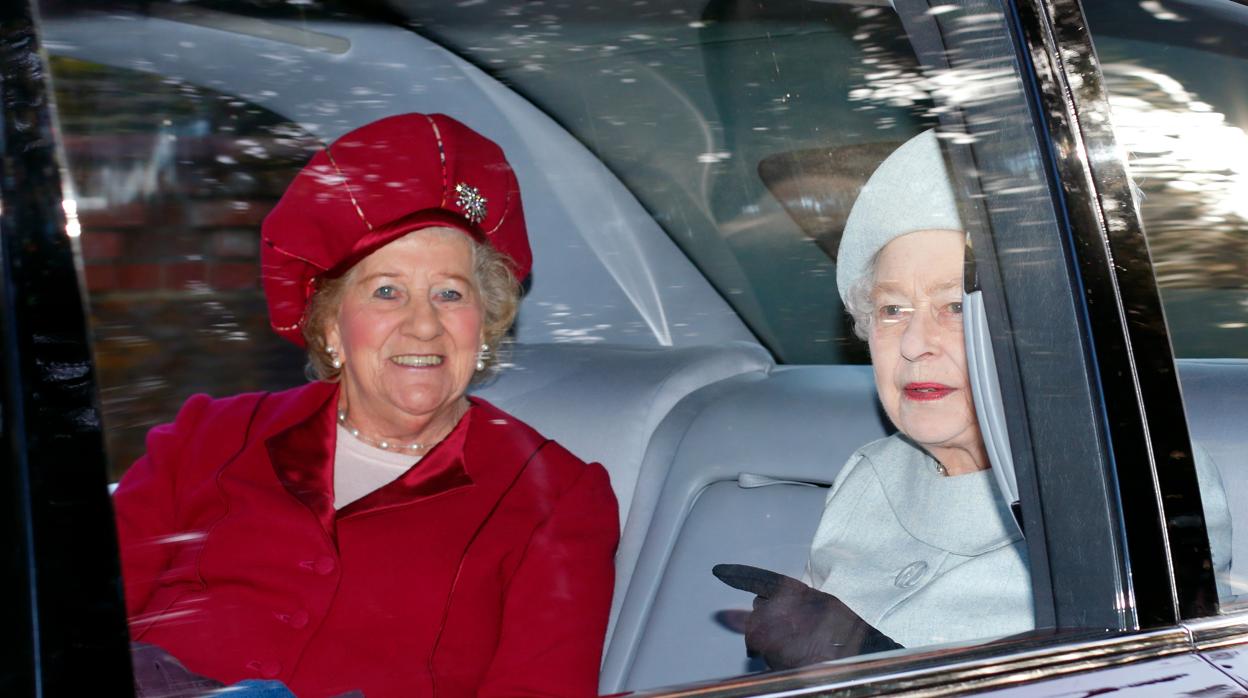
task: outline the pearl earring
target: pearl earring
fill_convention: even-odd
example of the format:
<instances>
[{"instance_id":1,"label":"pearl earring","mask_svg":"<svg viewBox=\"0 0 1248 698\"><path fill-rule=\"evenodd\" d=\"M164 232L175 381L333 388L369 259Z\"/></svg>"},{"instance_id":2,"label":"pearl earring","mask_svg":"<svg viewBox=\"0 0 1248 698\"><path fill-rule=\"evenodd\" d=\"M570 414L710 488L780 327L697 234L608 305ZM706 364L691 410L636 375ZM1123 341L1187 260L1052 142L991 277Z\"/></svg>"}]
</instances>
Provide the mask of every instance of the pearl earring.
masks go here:
<instances>
[{"instance_id":1,"label":"pearl earring","mask_svg":"<svg viewBox=\"0 0 1248 698\"><path fill-rule=\"evenodd\" d=\"M489 356L489 345L483 343L480 348L477 358L476 365L476 371L480 372L484 370L486 366L485 363Z\"/></svg>"},{"instance_id":2,"label":"pearl earring","mask_svg":"<svg viewBox=\"0 0 1248 698\"><path fill-rule=\"evenodd\" d=\"M336 349L331 346L327 346L326 351L330 357L330 364L335 369L341 369L342 365L342 361L338 357Z\"/></svg>"}]
</instances>

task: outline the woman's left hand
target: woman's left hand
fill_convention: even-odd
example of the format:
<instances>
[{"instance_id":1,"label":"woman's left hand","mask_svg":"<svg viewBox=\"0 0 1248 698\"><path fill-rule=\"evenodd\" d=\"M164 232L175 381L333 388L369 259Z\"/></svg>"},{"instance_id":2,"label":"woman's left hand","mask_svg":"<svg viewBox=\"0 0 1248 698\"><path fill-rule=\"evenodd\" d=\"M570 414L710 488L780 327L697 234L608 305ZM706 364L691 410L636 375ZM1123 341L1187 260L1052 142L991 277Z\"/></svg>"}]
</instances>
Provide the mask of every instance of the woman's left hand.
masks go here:
<instances>
[{"instance_id":1,"label":"woman's left hand","mask_svg":"<svg viewBox=\"0 0 1248 698\"><path fill-rule=\"evenodd\" d=\"M138 642L131 642L131 652L136 698L181 698L202 695L224 687L223 683L191 672L175 657L159 646Z\"/></svg>"},{"instance_id":2,"label":"woman's left hand","mask_svg":"<svg viewBox=\"0 0 1248 698\"><path fill-rule=\"evenodd\" d=\"M294 694L280 681L247 680L228 686L219 681L191 672L175 657L158 646L140 642L131 642L131 653L136 698L201 698L206 696L227 695L231 698L295 698ZM354 691L335 698L364 698L362 693Z\"/></svg>"},{"instance_id":3,"label":"woman's left hand","mask_svg":"<svg viewBox=\"0 0 1248 698\"><path fill-rule=\"evenodd\" d=\"M718 564L711 570L714 575L728 585L757 595L745 626L746 647L750 656L761 656L772 669L788 669L816 662L900 648L901 646L865 621L836 597L815 589L791 577L753 566L734 564Z\"/></svg>"}]
</instances>

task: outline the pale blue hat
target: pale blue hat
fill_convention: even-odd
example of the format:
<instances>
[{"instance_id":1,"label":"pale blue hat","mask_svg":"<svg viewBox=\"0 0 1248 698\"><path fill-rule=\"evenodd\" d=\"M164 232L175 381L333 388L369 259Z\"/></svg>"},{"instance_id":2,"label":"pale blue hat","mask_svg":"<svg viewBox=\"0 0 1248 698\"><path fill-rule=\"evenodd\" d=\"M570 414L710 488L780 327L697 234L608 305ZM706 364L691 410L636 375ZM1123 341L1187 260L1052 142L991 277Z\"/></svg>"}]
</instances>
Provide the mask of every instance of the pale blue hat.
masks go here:
<instances>
[{"instance_id":1,"label":"pale blue hat","mask_svg":"<svg viewBox=\"0 0 1248 698\"><path fill-rule=\"evenodd\" d=\"M905 142L884 160L867 181L856 200L847 219L837 256L837 286L843 302L854 283L865 274L874 255L892 240L907 233L936 229L963 230L953 189L934 130L927 130Z\"/></svg>"}]
</instances>

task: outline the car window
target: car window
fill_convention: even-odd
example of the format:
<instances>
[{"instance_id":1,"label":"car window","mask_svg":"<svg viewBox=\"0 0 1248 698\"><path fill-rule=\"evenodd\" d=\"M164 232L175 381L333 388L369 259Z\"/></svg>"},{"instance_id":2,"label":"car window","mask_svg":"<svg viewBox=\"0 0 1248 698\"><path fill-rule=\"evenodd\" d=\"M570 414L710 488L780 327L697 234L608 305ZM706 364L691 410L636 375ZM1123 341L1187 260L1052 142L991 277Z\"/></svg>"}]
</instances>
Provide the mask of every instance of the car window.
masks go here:
<instances>
[{"instance_id":1,"label":"car window","mask_svg":"<svg viewBox=\"0 0 1248 698\"><path fill-rule=\"evenodd\" d=\"M622 6L587 7L557 19L541 6L518 6L515 12L484 16L468 7L456 10L420 1L401 3L405 12L420 18L421 27L550 112L619 176L779 361L798 364L866 362L838 307L833 263L843 223L858 186L890 150L931 122L931 98L905 81L919 66L894 13L882 6L805 2L713 2L624 10Z\"/></svg>"},{"instance_id":2,"label":"car window","mask_svg":"<svg viewBox=\"0 0 1248 698\"><path fill-rule=\"evenodd\" d=\"M1227 494L1243 491L1248 465L1243 456L1242 412L1237 408L1248 356L1248 192L1248 114L1241 91L1248 77L1248 54L1242 42L1229 38L1248 29L1248 10L1233 2L1168 2L1163 4L1106 2L1088 8L1089 21L1107 87L1114 126L1137 188L1139 208L1165 311L1166 326L1176 355L1190 430L1199 466L1204 460L1206 477L1219 477ZM1224 608L1242 607L1248 585L1241 561L1248 555L1248 537L1241 533L1248 523L1248 511L1237 496L1207 499L1203 502L1213 545L1230 540L1231 566L1217 581Z\"/></svg>"},{"instance_id":3,"label":"car window","mask_svg":"<svg viewBox=\"0 0 1248 698\"><path fill-rule=\"evenodd\" d=\"M1137 629L1119 507L1078 290L1049 161L1005 11L997 2L681 2L494 6L409 0L363 11L317 3L156 3L101 12L91 3L56 2L44 17L76 216L114 479L144 450L143 435L197 391L219 396L300 385L306 357L270 332L259 281L259 222L312 152L342 133L381 116L410 110L445 111L500 141L516 168L536 249L534 273L500 377L477 392L608 471L620 508L621 540L601 688L607 694L761 671L766 666L746 653L741 615L753 598L711 576L715 563L753 564L825 587L837 571L869 601L854 610L898 646L877 643L902 660L936 644L977 644L1039 629L1126 630ZM964 229L939 303L891 303L930 309L946 328L979 335L960 393L978 396L962 423L985 434L990 469L978 472L966 508L927 502L937 524L897 519L893 531L923 531L898 557L863 555L870 577L822 554L838 546L835 527L861 524L853 511L828 512L828 493L869 468L868 443L906 448L931 477L944 476L880 403L867 345L856 336L837 287L838 248L851 208L871 174L898 148L929 131ZM911 376L904 389L916 400L937 400L944 389ZM926 594L958 599L941 613L905 600ZM909 513L911 501L874 498L872 510ZM978 309L962 328L963 294ZM962 524L984 535L968 544ZM1009 641L983 652L1009 652Z\"/></svg>"},{"instance_id":4,"label":"car window","mask_svg":"<svg viewBox=\"0 0 1248 698\"><path fill-rule=\"evenodd\" d=\"M300 353L269 330L259 280L257 226L319 141L293 123L238 96L143 71L54 55L51 59L57 107L80 232L78 240L84 271L113 481L144 452L146 431L171 417L188 395L198 392L221 394L285 387L302 379Z\"/></svg>"}]
</instances>

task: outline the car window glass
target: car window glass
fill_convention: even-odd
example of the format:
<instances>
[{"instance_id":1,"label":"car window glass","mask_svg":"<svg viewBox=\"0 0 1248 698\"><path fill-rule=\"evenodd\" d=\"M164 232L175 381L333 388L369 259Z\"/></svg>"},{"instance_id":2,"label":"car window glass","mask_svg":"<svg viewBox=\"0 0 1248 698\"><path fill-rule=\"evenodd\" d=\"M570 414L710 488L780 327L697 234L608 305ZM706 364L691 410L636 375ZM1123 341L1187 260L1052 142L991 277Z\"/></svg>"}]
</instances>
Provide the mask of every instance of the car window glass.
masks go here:
<instances>
[{"instance_id":1,"label":"car window glass","mask_svg":"<svg viewBox=\"0 0 1248 698\"><path fill-rule=\"evenodd\" d=\"M1242 390L1248 369L1248 179L1248 112L1243 99L1243 87L1248 81L1248 51L1238 37L1248 30L1248 9L1233 2L1190 2L1154 3L1096 2L1086 9L1106 83L1117 140L1127 154L1178 366L1192 439L1203 478L1219 477L1226 493L1241 492L1248 481L1248 462L1244 458ZM1230 552L1229 568L1218 577L1219 591L1225 608L1248 595L1248 578L1241 563L1248 555L1248 508L1234 496L1226 500L1206 497L1204 503L1217 565L1218 547Z\"/></svg>"},{"instance_id":2,"label":"car window glass","mask_svg":"<svg viewBox=\"0 0 1248 698\"><path fill-rule=\"evenodd\" d=\"M1036 479L1068 480L1072 463L1102 464L1090 417L1078 432L1045 420L1081 420L1088 401L1076 390L1084 358L1041 156L1002 10L994 1L929 7L916 2L704 2L485 6L409 0L380 13L329 12L319 3L154 3L140 11L48 13L49 52L76 213L114 478L144 451L143 435L196 391L221 396L299 385L306 357L270 332L258 278L259 223L312 151L352 127L401 110L445 111L504 141L525 189L526 217L559 263L535 271L509 362L481 394L608 470L623 514L615 603L603 671L603 692L634 690L763 670L760 658L746 655L741 614L753 597L715 581L714 563L748 563L824 586L888 638L871 647L902 652L945 643L973 643L1056 625L1046 578L1066 568L1037 555L1112 558L1113 513L1098 501L1073 516L1055 496L1041 513L1033 493ZM837 251L850 209L871 173L899 146L933 128L937 169L945 169L985 283L968 281L962 232L945 276L871 315L927 320L961 338L962 290L985 293L1002 381L981 354L978 369L1011 411L958 414L960 427L1011 423L992 445L994 469L956 477L927 455L882 412L866 344L856 337L837 288ZM1122 574L1092 578L1068 627L1125 628ZM879 382L897 398L927 403L971 392L970 377L956 372ZM890 510L905 515L884 520L899 549L882 556L862 547L852 564L835 555L847 532ZM959 490L957 507L921 488L891 502L870 459L891 462L898 492L912 492L920 476ZM871 495L862 512L824 504L834 482ZM925 595L957 600L941 613L907 599ZM1032 297L993 295L1011 283ZM1039 441L1061 434L1061 453ZM1053 545L1040 525L1052 514ZM997 476L1015 465L1023 477Z\"/></svg>"},{"instance_id":3,"label":"car window glass","mask_svg":"<svg viewBox=\"0 0 1248 698\"><path fill-rule=\"evenodd\" d=\"M198 391L219 394L285 387L301 379L301 354L269 330L259 280L257 226L318 142L296 125L240 97L145 72L53 55L51 61L58 112L81 233L78 239L84 270L113 481L143 452L148 429L169 419L186 397Z\"/></svg>"},{"instance_id":4,"label":"car window glass","mask_svg":"<svg viewBox=\"0 0 1248 698\"><path fill-rule=\"evenodd\" d=\"M917 74L917 63L894 14L885 7L816 2L686 3L668 8L587 7L563 19L536 5L518 7L515 12L484 17L467 7L454 12L420 1L403 3L406 11L422 18L422 29L449 44L542 107L549 110L621 178L781 363L860 363L866 360L837 306L833 259L855 190L884 155L929 122L930 100L924 91L909 89L904 76Z\"/></svg>"}]
</instances>

